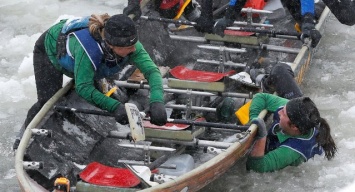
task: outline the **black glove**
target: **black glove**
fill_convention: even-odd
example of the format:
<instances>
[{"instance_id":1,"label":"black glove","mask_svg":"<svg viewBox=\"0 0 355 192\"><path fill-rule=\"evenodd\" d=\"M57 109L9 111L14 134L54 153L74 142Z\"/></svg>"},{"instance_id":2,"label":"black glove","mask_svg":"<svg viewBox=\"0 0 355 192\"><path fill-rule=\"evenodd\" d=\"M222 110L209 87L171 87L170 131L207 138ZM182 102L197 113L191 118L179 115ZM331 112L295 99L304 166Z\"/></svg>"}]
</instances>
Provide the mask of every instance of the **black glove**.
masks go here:
<instances>
[{"instance_id":1,"label":"black glove","mask_svg":"<svg viewBox=\"0 0 355 192\"><path fill-rule=\"evenodd\" d=\"M196 21L197 25L194 26L197 31L204 33L212 33L213 31L214 21L204 17L199 17Z\"/></svg>"},{"instance_id":2,"label":"black glove","mask_svg":"<svg viewBox=\"0 0 355 192\"><path fill-rule=\"evenodd\" d=\"M167 116L164 104L159 102L155 102L150 104L150 123L160 126L165 125L167 121Z\"/></svg>"},{"instance_id":3,"label":"black glove","mask_svg":"<svg viewBox=\"0 0 355 192\"><path fill-rule=\"evenodd\" d=\"M267 136L267 132L265 123L263 119L259 118L255 119L254 118L251 122L251 124L256 124L258 127L257 133L255 139L256 140L258 140Z\"/></svg>"},{"instance_id":4,"label":"black glove","mask_svg":"<svg viewBox=\"0 0 355 192\"><path fill-rule=\"evenodd\" d=\"M194 26L197 31L205 33L212 33L213 31L213 27L214 23L213 18L213 4L212 0L202 0L201 3L201 14L199 18L197 18L195 22L198 24L195 26Z\"/></svg>"},{"instance_id":5,"label":"black glove","mask_svg":"<svg viewBox=\"0 0 355 192\"><path fill-rule=\"evenodd\" d=\"M313 48L317 46L322 36L319 31L315 29L315 23L313 15L309 13L308 13L304 15L302 21L302 25L301 29L302 31L301 38L302 42L305 42L305 39L308 38L312 39L312 41L311 45Z\"/></svg>"},{"instance_id":6,"label":"black glove","mask_svg":"<svg viewBox=\"0 0 355 192\"><path fill-rule=\"evenodd\" d=\"M213 33L214 33L221 36L222 37L224 37L224 30L225 30L227 26L231 26L233 24L233 20L227 19L224 17L225 18L218 19L215 23L213 27Z\"/></svg>"},{"instance_id":7,"label":"black glove","mask_svg":"<svg viewBox=\"0 0 355 192\"><path fill-rule=\"evenodd\" d=\"M130 14L134 15L133 20L136 21L141 17L142 13L140 7L140 1L138 0L128 0L128 5L123 10L123 14L127 16L132 15Z\"/></svg>"},{"instance_id":8,"label":"black glove","mask_svg":"<svg viewBox=\"0 0 355 192\"><path fill-rule=\"evenodd\" d=\"M124 104L119 104L117 108L114 112L115 119L118 123L123 124L128 124L128 119Z\"/></svg>"}]
</instances>

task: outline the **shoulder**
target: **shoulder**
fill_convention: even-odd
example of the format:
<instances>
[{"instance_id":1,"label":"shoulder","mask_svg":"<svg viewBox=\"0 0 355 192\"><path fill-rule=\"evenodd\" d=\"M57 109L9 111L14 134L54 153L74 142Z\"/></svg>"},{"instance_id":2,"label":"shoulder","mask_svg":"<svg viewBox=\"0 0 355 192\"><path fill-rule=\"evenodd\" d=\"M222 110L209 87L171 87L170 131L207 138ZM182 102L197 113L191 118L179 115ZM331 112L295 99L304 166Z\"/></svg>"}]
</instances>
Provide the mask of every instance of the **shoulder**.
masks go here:
<instances>
[{"instance_id":1,"label":"shoulder","mask_svg":"<svg viewBox=\"0 0 355 192\"><path fill-rule=\"evenodd\" d=\"M48 29L48 34L49 34L56 37L59 36L60 33L62 28L66 21L67 20L60 20L60 21L52 26Z\"/></svg>"}]
</instances>

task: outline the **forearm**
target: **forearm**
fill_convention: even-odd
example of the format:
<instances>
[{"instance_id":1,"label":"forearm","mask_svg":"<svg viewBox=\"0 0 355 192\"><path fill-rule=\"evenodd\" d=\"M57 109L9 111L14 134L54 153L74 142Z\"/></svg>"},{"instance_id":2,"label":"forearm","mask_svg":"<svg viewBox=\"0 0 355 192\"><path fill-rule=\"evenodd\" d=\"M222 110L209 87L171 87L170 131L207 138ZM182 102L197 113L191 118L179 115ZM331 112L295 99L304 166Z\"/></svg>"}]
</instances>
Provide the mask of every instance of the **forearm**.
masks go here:
<instances>
[{"instance_id":1,"label":"forearm","mask_svg":"<svg viewBox=\"0 0 355 192\"><path fill-rule=\"evenodd\" d=\"M98 90L96 88L94 85L94 80L95 72L90 60L84 52L77 49L75 58L75 66L74 73L75 87L77 94L90 103L95 105L100 108L107 111L112 112L116 109L119 103L118 101L112 98L106 96Z\"/></svg>"},{"instance_id":2,"label":"forearm","mask_svg":"<svg viewBox=\"0 0 355 192\"><path fill-rule=\"evenodd\" d=\"M143 74L144 76L148 81L150 88L150 103L155 102L163 102L163 86L162 77L160 72L158 68L151 59L149 55L145 50L142 45L138 42L136 46L136 51L131 55L130 59Z\"/></svg>"},{"instance_id":3,"label":"forearm","mask_svg":"<svg viewBox=\"0 0 355 192\"><path fill-rule=\"evenodd\" d=\"M85 83L81 81L80 80L77 84L77 81L75 81L76 83L76 88L75 88L78 95L80 96L90 103L104 110L106 110L110 112L113 112L117 107L120 103L116 100L110 97L108 97L103 94L94 87L93 84L89 83Z\"/></svg>"},{"instance_id":4,"label":"forearm","mask_svg":"<svg viewBox=\"0 0 355 192\"><path fill-rule=\"evenodd\" d=\"M282 169L288 166L293 165L291 166L296 166L304 162L304 160L301 155L294 151L285 147L280 147L262 156L249 156L246 164L247 170L252 170L258 172L270 172Z\"/></svg>"},{"instance_id":5,"label":"forearm","mask_svg":"<svg viewBox=\"0 0 355 192\"><path fill-rule=\"evenodd\" d=\"M256 140L251 151L249 156L252 157L260 157L264 156L265 152L266 141L266 137L262 138L258 140Z\"/></svg>"},{"instance_id":6,"label":"forearm","mask_svg":"<svg viewBox=\"0 0 355 192\"><path fill-rule=\"evenodd\" d=\"M150 88L150 103L157 102L162 102L163 104L163 92L164 94L162 79L161 75L159 70L157 69L158 70L154 70L154 72L149 75L148 81Z\"/></svg>"},{"instance_id":7,"label":"forearm","mask_svg":"<svg viewBox=\"0 0 355 192\"><path fill-rule=\"evenodd\" d=\"M261 111L265 109L270 112L273 112L277 110L280 106L284 106L287 102L288 100L284 98L279 97L275 95L264 93L259 93L255 95L252 100L249 113L250 120L257 118Z\"/></svg>"}]
</instances>

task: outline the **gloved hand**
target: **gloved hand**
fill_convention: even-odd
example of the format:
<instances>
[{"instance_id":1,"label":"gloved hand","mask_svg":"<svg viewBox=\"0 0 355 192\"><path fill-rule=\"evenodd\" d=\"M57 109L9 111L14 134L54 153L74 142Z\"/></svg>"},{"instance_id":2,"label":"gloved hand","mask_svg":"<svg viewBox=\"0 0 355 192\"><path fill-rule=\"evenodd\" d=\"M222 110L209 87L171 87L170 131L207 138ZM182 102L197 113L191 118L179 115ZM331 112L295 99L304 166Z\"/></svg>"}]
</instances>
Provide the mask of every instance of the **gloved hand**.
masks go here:
<instances>
[{"instance_id":1,"label":"gloved hand","mask_svg":"<svg viewBox=\"0 0 355 192\"><path fill-rule=\"evenodd\" d=\"M305 39L308 38L312 39L312 41L311 45L313 48L316 47L320 40L322 36L319 31L315 29L315 23L313 15L309 13L308 13L304 15L302 21L302 25L301 29L302 31L301 38L302 42L305 42Z\"/></svg>"},{"instance_id":2,"label":"gloved hand","mask_svg":"<svg viewBox=\"0 0 355 192\"><path fill-rule=\"evenodd\" d=\"M115 119L118 123L123 124L128 124L128 119L124 104L119 104L116 110L114 111Z\"/></svg>"},{"instance_id":3,"label":"gloved hand","mask_svg":"<svg viewBox=\"0 0 355 192\"><path fill-rule=\"evenodd\" d=\"M128 0L128 5L123 10L123 14L127 16L131 15L131 14L135 16L131 19L135 21L136 21L141 17L142 13L140 7L140 1L138 0Z\"/></svg>"},{"instance_id":4,"label":"gloved hand","mask_svg":"<svg viewBox=\"0 0 355 192\"><path fill-rule=\"evenodd\" d=\"M266 127L264 120L260 118L255 118L257 119L253 119L250 124L256 124L258 127L257 133L255 139L258 140L267 136L267 132Z\"/></svg>"},{"instance_id":5,"label":"gloved hand","mask_svg":"<svg viewBox=\"0 0 355 192\"><path fill-rule=\"evenodd\" d=\"M196 21L197 25L194 26L197 31L204 33L212 33L213 31L214 21L211 19L209 19L205 17L199 17Z\"/></svg>"},{"instance_id":6,"label":"gloved hand","mask_svg":"<svg viewBox=\"0 0 355 192\"><path fill-rule=\"evenodd\" d=\"M224 17L225 18L218 19L215 23L213 27L213 33L214 33L222 37L224 37L224 30L225 30L227 26L231 26L232 25L234 21L230 19L228 19Z\"/></svg>"},{"instance_id":7,"label":"gloved hand","mask_svg":"<svg viewBox=\"0 0 355 192\"><path fill-rule=\"evenodd\" d=\"M160 126L165 125L167 121L167 116L164 104L159 102L154 102L150 104L150 123Z\"/></svg>"}]
</instances>

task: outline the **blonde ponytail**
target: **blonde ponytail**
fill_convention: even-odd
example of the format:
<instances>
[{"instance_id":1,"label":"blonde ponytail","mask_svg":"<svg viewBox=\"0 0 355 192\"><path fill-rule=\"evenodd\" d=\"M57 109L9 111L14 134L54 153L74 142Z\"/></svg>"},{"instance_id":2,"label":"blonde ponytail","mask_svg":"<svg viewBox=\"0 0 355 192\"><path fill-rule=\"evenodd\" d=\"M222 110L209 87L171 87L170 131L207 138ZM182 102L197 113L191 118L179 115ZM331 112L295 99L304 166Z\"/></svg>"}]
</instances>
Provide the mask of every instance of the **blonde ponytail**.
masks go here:
<instances>
[{"instance_id":1,"label":"blonde ponytail","mask_svg":"<svg viewBox=\"0 0 355 192\"><path fill-rule=\"evenodd\" d=\"M89 30L91 34L94 38L98 40L103 38L103 35L105 23L110 17L107 13L101 15L93 14L92 14L89 20Z\"/></svg>"}]
</instances>

